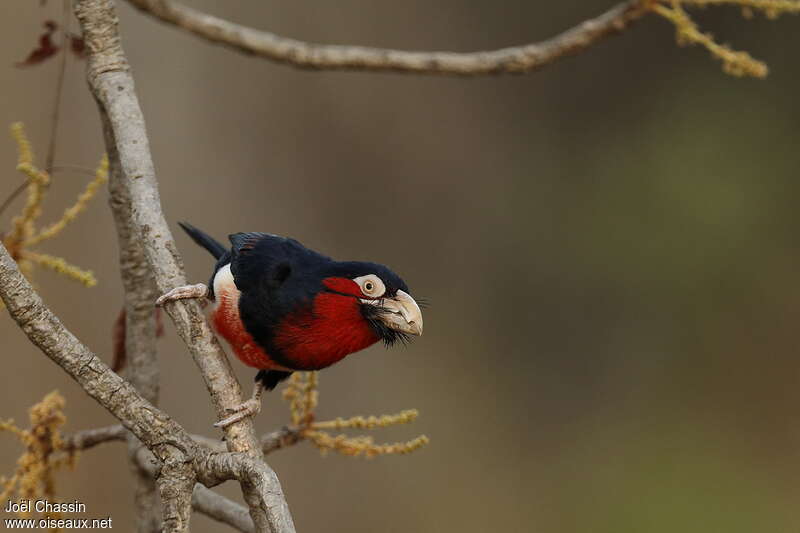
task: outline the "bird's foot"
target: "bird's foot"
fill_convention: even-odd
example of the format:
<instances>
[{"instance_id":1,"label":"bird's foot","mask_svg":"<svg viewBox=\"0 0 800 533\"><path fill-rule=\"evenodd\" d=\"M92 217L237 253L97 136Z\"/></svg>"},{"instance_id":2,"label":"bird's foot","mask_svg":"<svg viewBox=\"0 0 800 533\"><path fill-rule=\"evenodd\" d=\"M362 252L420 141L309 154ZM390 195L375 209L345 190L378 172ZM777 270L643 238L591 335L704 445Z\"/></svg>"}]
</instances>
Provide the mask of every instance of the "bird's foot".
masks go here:
<instances>
[{"instance_id":1,"label":"bird's foot","mask_svg":"<svg viewBox=\"0 0 800 533\"><path fill-rule=\"evenodd\" d=\"M233 414L214 424L214 427L224 428L247 417L257 415L261 409L261 403L260 399L252 398L231 409Z\"/></svg>"},{"instance_id":2,"label":"bird's foot","mask_svg":"<svg viewBox=\"0 0 800 533\"><path fill-rule=\"evenodd\" d=\"M189 285L175 288L164 294L157 299L155 303L157 307L163 306L165 303L182 299L202 299L200 303L205 304L205 299L209 294L208 287L204 284L200 283L193 285Z\"/></svg>"},{"instance_id":3,"label":"bird's foot","mask_svg":"<svg viewBox=\"0 0 800 533\"><path fill-rule=\"evenodd\" d=\"M257 415L261 409L261 397L263 393L264 387L261 382L257 382L252 395L250 399L229 410L234 413L213 425L216 427L224 428L247 417Z\"/></svg>"}]
</instances>

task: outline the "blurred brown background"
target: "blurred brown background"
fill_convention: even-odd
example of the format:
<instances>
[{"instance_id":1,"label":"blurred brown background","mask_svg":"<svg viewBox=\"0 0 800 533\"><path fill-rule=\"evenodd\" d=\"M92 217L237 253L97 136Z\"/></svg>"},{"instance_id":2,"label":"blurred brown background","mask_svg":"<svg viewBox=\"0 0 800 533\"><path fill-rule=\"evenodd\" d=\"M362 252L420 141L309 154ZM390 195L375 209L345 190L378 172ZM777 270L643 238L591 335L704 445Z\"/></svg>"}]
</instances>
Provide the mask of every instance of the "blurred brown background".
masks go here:
<instances>
[{"instance_id":1,"label":"blurred brown background","mask_svg":"<svg viewBox=\"0 0 800 533\"><path fill-rule=\"evenodd\" d=\"M377 440L402 440L425 432L433 442L412 456L361 460L320 454L306 443L268 457L281 479L300 532L711 532L797 531L800 524L800 395L796 327L800 306L796 203L800 19L743 21L733 8L698 13L704 28L768 61L772 73L766 82L728 78L704 50L676 48L670 24L652 16L627 32L530 76L471 79L380 74L305 72L240 55L144 17L121 2L121 28L147 121L167 219L187 220L221 238L233 231L259 230L289 235L338 258L384 261L406 278L415 294L430 298L425 336L406 349L372 348L321 374L321 417L420 409L416 424L376 433ZM552 2L422 1L203 2L191 4L232 19L301 39L419 49L475 50L543 39L609 7L605 0ZM42 249L94 270L101 283L90 290L41 270L35 278L44 298L78 336L109 361L111 325L122 303L114 232L104 193L73 226ZM44 18L59 18L60 2L3 1L0 125L23 120L41 157L45 156L56 61L24 70L12 66L32 49ZM69 431L113 421L33 347L6 315L0 318L2 349L0 416L27 421L26 408L56 387L68 397ZM76 473L59 477L59 495L85 501L92 516L112 515L117 530L131 529L131 485L122 445L112 444L82 455ZM211 405L192 361L169 325L161 346L163 406L191 431L213 434ZM97 113L84 81L83 64L70 60L56 162L93 167L103 149ZM83 175L60 174L51 189L44 220L55 218L87 181ZM175 231L191 280L206 281L213 260ZM9 137L0 143L3 197L20 182ZM287 409L274 393L256 422L263 432L287 422ZM11 472L20 448L9 435L0 435L0 472ZM197 514L195 532L223 529ZM237 372L248 390L254 373L236 362Z\"/></svg>"}]
</instances>

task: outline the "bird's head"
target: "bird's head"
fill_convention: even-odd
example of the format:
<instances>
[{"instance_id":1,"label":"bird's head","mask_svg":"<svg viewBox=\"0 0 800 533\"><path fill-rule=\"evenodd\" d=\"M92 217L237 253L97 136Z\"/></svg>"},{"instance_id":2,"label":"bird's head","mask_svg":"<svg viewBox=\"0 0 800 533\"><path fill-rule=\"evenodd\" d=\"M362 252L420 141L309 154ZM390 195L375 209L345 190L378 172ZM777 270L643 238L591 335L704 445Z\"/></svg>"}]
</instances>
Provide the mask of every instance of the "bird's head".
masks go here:
<instances>
[{"instance_id":1,"label":"bird's head","mask_svg":"<svg viewBox=\"0 0 800 533\"><path fill-rule=\"evenodd\" d=\"M357 305L363 320L388 347L398 341L405 342L410 335L419 336L423 331L423 320L420 307L411 295L408 286L399 276L383 265L367 262L339 262L329 266L322 279L323 291L343 305Z\"/></svg>"}]
</instances>

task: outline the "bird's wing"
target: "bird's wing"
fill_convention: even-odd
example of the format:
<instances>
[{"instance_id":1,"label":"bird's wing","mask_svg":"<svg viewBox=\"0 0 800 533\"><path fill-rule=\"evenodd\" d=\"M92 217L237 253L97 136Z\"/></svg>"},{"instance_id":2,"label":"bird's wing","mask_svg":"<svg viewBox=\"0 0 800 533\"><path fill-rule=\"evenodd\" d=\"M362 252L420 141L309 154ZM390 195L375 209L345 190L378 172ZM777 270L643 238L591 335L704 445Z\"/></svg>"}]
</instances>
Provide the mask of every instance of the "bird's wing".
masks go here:
<instances>
[{"instance_id":1,"label":"bird's wing","mask_svg":"<svg viewBox=\"0 0 800 533\"><path fill-rule=\"evenodd\" d=\"M307 248L294 239L263 233L250 232L233 234L228 237L232 243L231 258L231 268L237 288L242 291L253 289L270 291L283 285L289 278L301 273L300 279L320 265L331 261L331 259Z\"/></svg>"},{"instance_id":2,"label":"bird's wing","mask_svg":"<svg viewBox=\"0 0 800 533\"><path fill-rule=\"evenodd\" d=\"M261 285L265 275L269 272L276 258L275 256L279 246L280 237L264 233L251 232L233 234L228 237L232 245L231 256L231 268L237 288L241 291L245 291Z\"/></svg>"}]
</instances>

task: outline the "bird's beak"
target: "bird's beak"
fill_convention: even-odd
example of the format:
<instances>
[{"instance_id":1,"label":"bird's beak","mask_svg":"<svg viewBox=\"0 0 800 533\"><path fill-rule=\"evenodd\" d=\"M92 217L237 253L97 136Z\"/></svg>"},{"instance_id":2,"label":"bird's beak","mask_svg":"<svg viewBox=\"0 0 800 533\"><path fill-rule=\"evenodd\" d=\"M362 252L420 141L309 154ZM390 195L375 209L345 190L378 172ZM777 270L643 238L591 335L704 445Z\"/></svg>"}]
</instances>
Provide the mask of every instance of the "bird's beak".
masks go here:
<instances>
[{"instance_id":1,"label":"bird's beak","mask_svg":"<svg viewBox=\"0 0 800 533\"><path fill-rule=\"evenodd\" d=\"M422 334L423 330L423 320L420 308L414 299L407 293L399 289L394 297L375 300L362 300L362 302L372 304L380 307L382 311L377 318L385 324L389 328L400 332L418 336Z\"/></svg>"}]
</instances>

